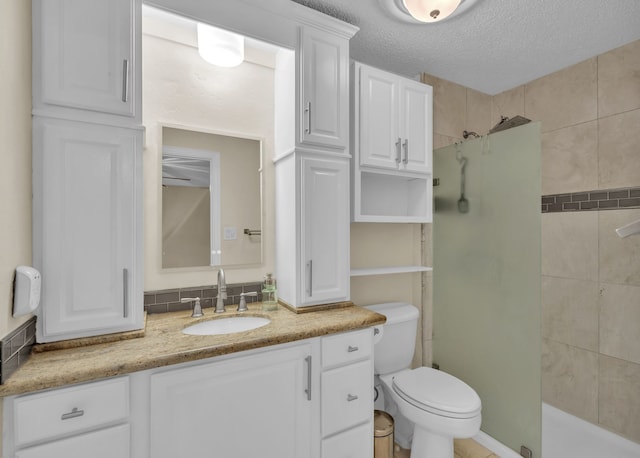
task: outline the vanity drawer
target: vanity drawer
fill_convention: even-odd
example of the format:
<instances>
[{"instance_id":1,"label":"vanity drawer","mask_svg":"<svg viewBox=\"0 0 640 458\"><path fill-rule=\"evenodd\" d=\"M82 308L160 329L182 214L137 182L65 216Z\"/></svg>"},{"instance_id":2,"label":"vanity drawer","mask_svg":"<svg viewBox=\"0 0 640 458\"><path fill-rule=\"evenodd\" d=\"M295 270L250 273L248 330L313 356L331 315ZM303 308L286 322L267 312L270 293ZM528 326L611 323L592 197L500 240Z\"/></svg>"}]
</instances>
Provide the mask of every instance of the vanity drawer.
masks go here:
<instances>
[{"instance_id":1,"label":"vanity drawer","mask_svg":"<svg viewBox=\"0 0 640 458\"><path fill-rule=\"evenodd\" d=\"M78 432L126 419L129 415L129 377L121 377L104 381L84 384L15 398L14 403L15 441L16 446L36 441Z\"/></svg>"},{"instance_id":2,"label":"vanity drawer","mask_svg":"<svg viewBox=\"0 0 640 458\"><path fill-rule=\"evenodd\" d=\"M327 368L346 364L369 357L372 353L373 341L373 328L350 332L328 337L322 338L322 364L323 368Z\"/></svg>"},{"instance_id":3,"label":"vanity drawer","mask_svg":"<svg viewBox=\"0 0 640 458\"><path fill-rule=\"evenodd\" d=\"M373 417L373 369L371 359L324 372L321 379L322 435L324 437L367 421Z\"/></svg>"},{"instance_id":4,"label":"vanity drawer","mask_svg":"<svg viewBox=\"0 0 640 458\"><path fill-rule=\"evenodd\" d=\"M372 421L322 440L321 455L322 458L369 458L373 457L373 438L374 434Z\"/></svg>"}]
</instances>

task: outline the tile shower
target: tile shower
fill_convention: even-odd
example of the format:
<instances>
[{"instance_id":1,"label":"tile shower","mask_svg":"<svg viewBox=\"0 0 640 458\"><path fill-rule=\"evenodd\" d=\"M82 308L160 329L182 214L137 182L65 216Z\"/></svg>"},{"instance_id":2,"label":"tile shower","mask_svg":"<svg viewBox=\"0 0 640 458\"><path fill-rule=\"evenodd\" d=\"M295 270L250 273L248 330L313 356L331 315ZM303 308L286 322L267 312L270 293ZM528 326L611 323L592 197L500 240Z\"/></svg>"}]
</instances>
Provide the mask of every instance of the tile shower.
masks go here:
<instances>
[{"instance_id":1,"label":"tile shower","mask_svg":"<svg viewBox=\"0 0 640 458\"><path fill-rule=\"evenodd\" d=\"M463 129L484 134L503 116L520 115L542 123L542 206L547 205L542 216L542 397L544 402L640 443L640 324L640 236L618 239L614 229L640 218L638 191L640 186L640 82L640 40L504 92L491 96L424 74L422 80L434 86L434 148L461 141ZM423 337L430 344L430 335Z\"/></svg>"}]
</instances>

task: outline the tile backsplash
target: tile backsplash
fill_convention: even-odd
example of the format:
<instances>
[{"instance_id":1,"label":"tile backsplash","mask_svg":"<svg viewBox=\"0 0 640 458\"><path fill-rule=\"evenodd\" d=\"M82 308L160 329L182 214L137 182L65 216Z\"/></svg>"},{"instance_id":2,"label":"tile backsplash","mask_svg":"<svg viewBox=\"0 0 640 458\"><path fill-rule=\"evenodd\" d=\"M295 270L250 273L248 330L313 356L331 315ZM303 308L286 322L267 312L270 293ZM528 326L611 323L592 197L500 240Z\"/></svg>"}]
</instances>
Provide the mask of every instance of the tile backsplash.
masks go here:
<instances>
[{"instance_id":1,"label":"tile backsplash","mask_svg":"<svg viewBox=\"0 0 640 458\"><path fill-rule=\"evenodd\" d=\"M4 383L11 374L22 364L28 359L32 348L35 343L35 336L36 330L35 326L36 320L36 316L32 318L3 338L0 342L0 383Z\"/></svg>"},{"instance_id":2,"label":"tile backsplash","mask_svg":"<svg viewBox=\"0 0 640 458\"><path fill-rule=\"evenodd\" d=\"M199 297L203 308L213 307L218 293L217 286L211 285L204 286L181 288L153 291L148 291L144 293L144 310L148 313L158 313L171 312L191 309L192 305L190 302L182 303L180 299L187 298L194 298ZM258 296L250 296L245 298L248 303L261 301L262 282L249 282L251 283L227 284L227 299L224 301L226 306L239 303L241 293L253 292L257 292Z\"/></svg>"}]
</instances>

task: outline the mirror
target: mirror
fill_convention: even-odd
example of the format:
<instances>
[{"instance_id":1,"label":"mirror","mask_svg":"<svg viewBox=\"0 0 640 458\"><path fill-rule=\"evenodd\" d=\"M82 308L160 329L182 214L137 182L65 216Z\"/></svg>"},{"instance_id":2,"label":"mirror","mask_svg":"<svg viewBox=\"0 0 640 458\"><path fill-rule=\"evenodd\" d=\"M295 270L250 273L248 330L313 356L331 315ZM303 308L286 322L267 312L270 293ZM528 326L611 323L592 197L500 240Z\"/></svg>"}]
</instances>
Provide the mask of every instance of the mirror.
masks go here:
<instances>
[{"instance_id":1,"label":"mirror","mask_svg":"<svg viewBox=\"0 0 640 458\"><path fill-rule=\"evenodd\" d=\"M216 67L204 61L198 54L196 24L192 19L144 5L142 25L143 121L145 128L144 178L145 196L145 289L161 289L188 284L201 285L213 283L211 272L219 265L234 267L233 281L251 281L274 269L274 167L269 158L273 157L276 144L275 127L275 84L276 62L283 52L293 63L294 52L250 38L245 38L245 62L234 68ZM176 256L166 243L163 218L169 213L163 208L167 200L172 198L162 182L164 154L176 156L176 149L209 152L220 152L220 218L218 224L188 223L183 226L197 232L202 242L195 248L180 244ZM256 146L255 160L251 166L225 165L228 148L218 147L215 140L248 140ZM225 197L248 198L249 192L256 203L251 222L225 216ZM216 233L210 227L219 227L220 260L215 259L216 244L211 242ZM237 203L234 208L245 209L251 207L245 203ZM200 200L200 205L210 209L212 203ZM201 213L200 218L210 222L212 216ZM200 199L211 198L200 188ZM244 234L245 229L252 231L250 237ZM174 216L176 223L185 217ZM285 69L293 74L293 65ZM189 154L180 157L201 158ZM186 142L197 138L199 143ZM210 187L213 175L209 175ZM228 230L225 241L225 226Z\"/></svg>"},{"instance_id":2,"label":"mirror","mask_svg":"<svg viewBox=\"0 0 640 458\"><path fill-rule=\"evenodd\" d=\"M163 126L162 134L162 268L256 264L262 261L261 238L261 142L257 140L188 130Z\"/></svg>"}]
</instances>

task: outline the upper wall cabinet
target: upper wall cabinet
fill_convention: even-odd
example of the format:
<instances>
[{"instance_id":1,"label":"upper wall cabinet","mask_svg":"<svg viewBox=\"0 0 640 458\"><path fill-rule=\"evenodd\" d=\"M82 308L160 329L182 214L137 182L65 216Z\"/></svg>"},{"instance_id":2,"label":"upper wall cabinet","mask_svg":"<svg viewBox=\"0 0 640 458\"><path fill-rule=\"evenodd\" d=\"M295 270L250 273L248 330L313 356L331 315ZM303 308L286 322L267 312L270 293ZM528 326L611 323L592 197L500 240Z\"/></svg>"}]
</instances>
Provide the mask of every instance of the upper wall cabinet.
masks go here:
<instances>
[{"instance_id":1,"label":"upper wall cabinet","mask_svg":"<svg viewBox=\"0 0 640 458\"><path fill-rule=\"evenodd\" d=\"M34 0L33 5L33 94L34 114L117 124L141 124L140 91L141 74L138 62L140 51L140 0Z\"/></svg>"},{"instance_id":2,"label":"upper wall cabinet","mask_svg":"<svg viewBox=\"0 0 640 458\"><path fill-rule=\"evenodd\" d=\"M353 176L352 199L352 220L359 222L399 222L422 223L432 221L432 90L430 86L354 62L351 75Z\"/></svg>"},{"instance_id":3,"label":"upper wall cabinet","mask_svg":"<svg viewBox=\"0 0 640 458\"><path fill-rule=\"evenodd\" d=\"M353 69L358 80L360 102L359 107L360 118L356 128L359 140L359 162L361 166L381 167L386 169L411 171L425 173L431 173L431 151L432 143L430 126L432 121L432 89L427 85L356 63Z\"/></svg>"},{"instance_id":4,"label":"upper wall cabinet","mask_svg":"<svg viewBox=\"0 0 640 458\"><path fill-rule=\"evenodd\" d=\"M297 119L298 144L302 146L328 148L341 152L347 148L349 140L349 91L348 68L349 63L348 38L331 34L307 25L299 27L299 43L297 56L300 75L298 79L298 111L300 115Z\"/></svg>"}]
</instances>

